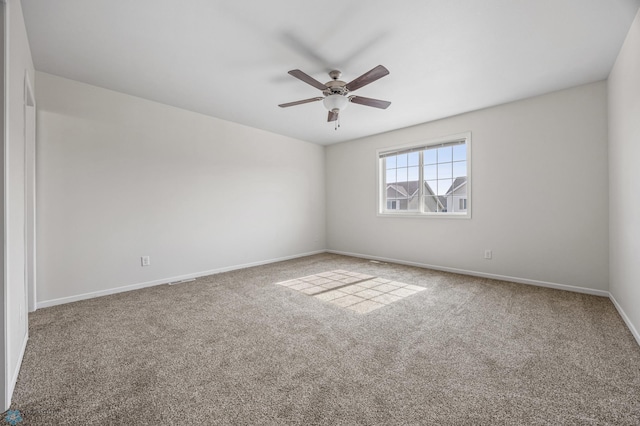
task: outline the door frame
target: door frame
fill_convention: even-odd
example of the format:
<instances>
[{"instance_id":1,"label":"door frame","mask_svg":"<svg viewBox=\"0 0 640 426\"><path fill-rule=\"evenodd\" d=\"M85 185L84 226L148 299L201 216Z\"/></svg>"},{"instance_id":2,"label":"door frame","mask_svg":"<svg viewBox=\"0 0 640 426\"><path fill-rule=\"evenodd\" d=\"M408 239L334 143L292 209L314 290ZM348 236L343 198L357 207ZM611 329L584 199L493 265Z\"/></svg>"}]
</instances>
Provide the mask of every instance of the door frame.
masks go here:
<instances>
[{"instance_id":1,"label":"door frame","mask_svg":"<svg viewBox=\"0 0 640 426\"><path fill-rule=\"evenodd\" d=\"M25 304L30 312L37 310L36 287L36 173L35 167L36 165L36 108L34 92L30 77L25 69L24 86L24 103L25 159L24 171L25 175L24 179L25 189L25 233L24 237L25 243L25 272L26 294L27 300Z\"/></svg>"}]
</instances>

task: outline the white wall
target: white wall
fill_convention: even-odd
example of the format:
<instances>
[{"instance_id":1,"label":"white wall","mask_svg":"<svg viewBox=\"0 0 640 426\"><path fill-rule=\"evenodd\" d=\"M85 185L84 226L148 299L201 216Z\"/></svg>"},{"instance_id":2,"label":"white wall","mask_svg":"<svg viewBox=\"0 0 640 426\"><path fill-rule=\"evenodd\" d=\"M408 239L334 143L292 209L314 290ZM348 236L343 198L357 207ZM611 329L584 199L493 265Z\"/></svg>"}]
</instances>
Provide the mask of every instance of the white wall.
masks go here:
<instances>
[{"instance_id":1,"label":"white wall","mask_svg":"<svg viewBox=\"0 0 640 426\"><path fill-rule=\"evenodd\" d=\"M7 1L5 12L5 110L4 155L3 160L4 180L4 307L5 333L4 331L5 375L3 402L4 409L8 408L28 337L27 322L27 306L25 280L25 120L25 74L33 81L34 70L20 2L16 0Z\"/></svg>"},{"instance_id":2,"label":"white wall","mask_svg":"<svg viewBox=\"0 0 640 426\"><path fill-rule=\"evenodd\" d=\"M299 255L324 249L325 219L324 154L323 147L123 94L42 73L37 73L38 134L37 143L38 307L111 292L118 287L152 284L182 277ZM140 258L143 254L151 257L151 266L141 267Z\"/></svg>"},{"instance_id":3,"label":"white wall","mask_svg":"<svg viewBox=\"0 0 640 426\"><path fill-rule=\"evenodd\" d=\"M640 158L640 11L635 19L608 79L609 107L609 162L610 178L609 182L610 220L609 224L610 240L610 292L627 323L640 344L640 168L639 164Z\"/></svg>"},{"instance_id":4,"label":"white wall","mask_svg":"<svg viewBox=\"0 0 640 426\"><path fill-rule=\"evenodd\" d=\"M606 82L599 82L370 137L330 146L326 149L327 205L327 245L330 250L491 275L510 277L522 282L579 287L595 294L606 294L608 283L607 129ZM376 212L376 149L396 146L468 131L472 131L472 219L377 217ZM493 260L483 260L484 249L493 249Z\"/></svg>"}]
</instances>

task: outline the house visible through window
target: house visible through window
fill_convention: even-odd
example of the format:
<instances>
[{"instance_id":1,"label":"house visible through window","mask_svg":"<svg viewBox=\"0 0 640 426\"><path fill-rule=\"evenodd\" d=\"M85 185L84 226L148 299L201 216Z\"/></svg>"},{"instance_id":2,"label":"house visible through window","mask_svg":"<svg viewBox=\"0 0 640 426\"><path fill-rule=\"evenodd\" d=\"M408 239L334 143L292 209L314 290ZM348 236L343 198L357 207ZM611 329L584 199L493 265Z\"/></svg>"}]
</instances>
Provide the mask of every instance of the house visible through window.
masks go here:
<instances>
[{"instance_id":1,"label":"house visible through window","mask_svg":"<svg viewBox=\"0 0 640 426\"><path fill-rule=\"evenodd\" d=\"M380 197L379 214L408 215L433 215L437 216L452 215L470 217L470 134L464 134L399 149L382 150L378 152L379 165Z\"/></svg>"}]
</instances>

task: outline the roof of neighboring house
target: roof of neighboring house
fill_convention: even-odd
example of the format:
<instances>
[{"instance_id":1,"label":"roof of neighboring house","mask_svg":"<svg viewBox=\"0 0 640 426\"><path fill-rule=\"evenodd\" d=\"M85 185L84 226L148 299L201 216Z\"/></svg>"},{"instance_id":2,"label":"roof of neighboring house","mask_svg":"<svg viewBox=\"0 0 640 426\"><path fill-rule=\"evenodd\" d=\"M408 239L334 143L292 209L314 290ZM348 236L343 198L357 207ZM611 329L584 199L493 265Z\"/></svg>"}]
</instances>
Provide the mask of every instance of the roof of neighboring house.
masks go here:
<instances>
[{"instance_id":1,"label":"roof of neighboring house","mask_svg":"<svg viewBox=\"0 0 640 426\"><path fill-rule=\"evenodd\" d=\"M451 194L459 188L467 183L467 178L468 177L465 176L461 177L457 177L452 184L448 190L447 189L446 195L450 195Z\"/></svg>"},{"instance_id":2,"label":"roof of neighboring house","mask_svg":"<svg viewBox=\"0 0 640 426\"><path fill-rule=\"evenodd\" d=\"M387 187L387 191L391 189L395 191L398 195L398 196L407 197L409 196L405 187L399 184L388 184ZM386 193L389 195L389 192Z\"/></svg>"},{"instance_id":3,"label":"roof of neighboring house","mask_svg":"<svg viewBox=\"0 0 640 426\"><path fill-rule=\"evenodd\" d=\"M399 194L404 197L408 197L412 198L419 193L419 181L409 181L407 182L399 182L391 183L387 184L387 190L392 189L396 191ZM429 195L435 195L435 193L431 187L425 182L425 187L427 190Z\"/></svg>"},{"instance_id":4,"label":"roof of neighboring house","mask_svg":"<svg viewBox=\"0 0 640 426\"><path fill-rule=\"evenodd\" d=\"M391 183L387 184L387 197L390 197L389 190L392 190L396 192L398 198L405 198L412 199L419 194L419 181L410 181L406 182L399 182ZM425 180L424 182L425 190L425 194L428 195L435 196L435 192L429 185ZM446 207L446 196L438 196L437 199L440 205L440 209L444 210Z\"/></svg>"},{"instance_id":5,"label":"roof of neighboring house","mask_svg":"<svg viewBox=\"0 0 640 426\"><path fill-rule=\"evenodd\" d=\"M418 191L419 183L418 181L409 181L407 182L401 182L391 183L387 184L387 189L392 189L400 194L405 197L412 197L416 195Z\"/></svg>"}]
</instances>

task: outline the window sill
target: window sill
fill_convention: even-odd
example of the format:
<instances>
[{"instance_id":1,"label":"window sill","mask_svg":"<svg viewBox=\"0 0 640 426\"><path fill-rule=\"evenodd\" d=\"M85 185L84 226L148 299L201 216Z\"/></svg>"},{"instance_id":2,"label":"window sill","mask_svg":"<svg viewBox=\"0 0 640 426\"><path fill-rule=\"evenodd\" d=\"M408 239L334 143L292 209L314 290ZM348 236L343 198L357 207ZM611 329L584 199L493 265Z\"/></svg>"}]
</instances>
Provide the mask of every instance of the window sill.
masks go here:
<instances>
[{"instance_id":1,"label":"window sill","mask_svg":"<svg viewBox=\"0 0 640 426\"><path fill-rule=\"evenodd\" d=\"M378 212L377 215L378 217L391 218L421 218L454 219L471 219L471 212L457 213L422 213L414 212L398 213Z\"/></svg>"}]
</instances>

